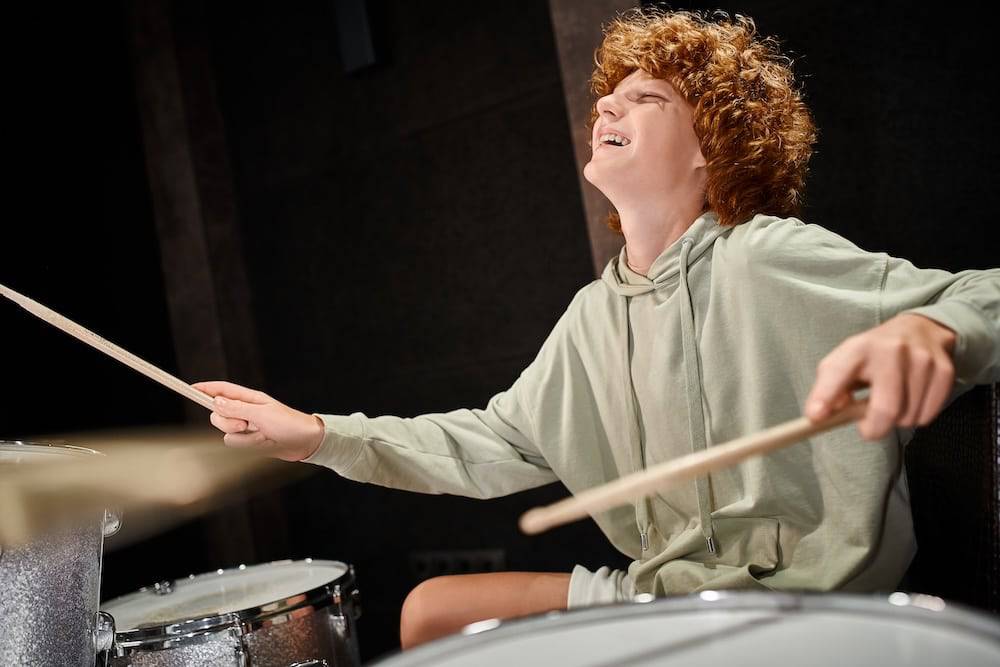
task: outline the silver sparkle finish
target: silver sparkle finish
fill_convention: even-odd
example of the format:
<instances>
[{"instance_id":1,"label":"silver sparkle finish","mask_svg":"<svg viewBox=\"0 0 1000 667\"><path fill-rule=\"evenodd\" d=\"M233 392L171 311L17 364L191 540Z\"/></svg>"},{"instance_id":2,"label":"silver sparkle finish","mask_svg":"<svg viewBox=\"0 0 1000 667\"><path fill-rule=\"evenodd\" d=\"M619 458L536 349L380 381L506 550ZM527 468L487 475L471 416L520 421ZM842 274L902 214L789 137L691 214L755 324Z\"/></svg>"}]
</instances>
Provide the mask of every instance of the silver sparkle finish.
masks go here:
<instances>
[{"instance_id":1,"label":"silver sparkle finish","mask_svg":"<svg viewBox=\"0 0 1000 667\"><path fill-rule=\"evenodd\" d=\"M219 641L215 641L178 647L169 650L150 652L137 651L131 652L125 657L112 658L111 665L115 667L189 667L195 665L211 665L217 667L245 667L249 664L241 658L241 649L238 642L225 641L221 637Z\"/></svg>"},{"instance_id":2,"label":"silver sparkle finish","mask_svg":"<svg viewBox=\"0 0 1000 667\"><path fill-rule=\"evenodd\" d=\"M0 665L47 665L93 667L95 660L94 633L98 607L105 518L103 514L77 526L60 529L24 545L3 547L0 557ZM88 456L97 454L91 450L53 445L0 441L0 465L30 465L32 461L51 460L51 456Z\"/></svg>"},{"instance_id":3,"label":"silver sparkle finish","mask_svg":"<svg viewBox=\"0 0 1000 667\"><path fill-rule=\"evenodd\" d=\"M352 567L343 565L344 574L322 586L260 606L199 618L161 619L162 609L149 611L149 619L133 629L121 628L117 635L113 666L179 667L183 665L208 664L230 667L289 667L292 663L326 664L332 667L356 667L361 664L357 640L356 620L361 613ZM106 603L105 608L114 612L115 606L145 592L150 595L170 595L169 586L161 586L143 590ZM251 566L247 571L274 566L296 565L295 561L281 561L261 566ZM192 579L197 581L216 574L207 572ZM239 570L226 570L218 573L238 576ZM318 564L343 564L330 561L314 561ZM241 582L233 580L232 585L238 587ZM202 601L209 603L207 595Z\"/></svg>"}]
</instances>

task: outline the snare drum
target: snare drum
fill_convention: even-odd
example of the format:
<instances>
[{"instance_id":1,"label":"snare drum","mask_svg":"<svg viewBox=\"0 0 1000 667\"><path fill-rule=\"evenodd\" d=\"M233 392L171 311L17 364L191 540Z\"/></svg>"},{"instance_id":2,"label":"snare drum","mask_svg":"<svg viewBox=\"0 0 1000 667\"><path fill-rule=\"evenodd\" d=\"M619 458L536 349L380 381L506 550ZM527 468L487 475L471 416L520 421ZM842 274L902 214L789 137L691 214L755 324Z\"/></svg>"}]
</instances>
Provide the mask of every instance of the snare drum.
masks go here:
<instances>
[{"instance_id":1,"label":"snare drum","mask_svg":"<svg viewBox=\"0 0 1000 667\"><path fill-rule=\"evenodd\" d=\"M586 608L511 621L486 621L468 626L460 634L421 646L378 663L382 667L452 666L563 665L589 666L656 665L692 667L730 665L769 667L777 665L938 667L949 665L968 667L1000 665L1000 622L996 618L944 603L939 598L895 593L888 597L867 597L842 594L799 594L709 591L697 595L629 604Z\"/></svg>"},{"instance_id":2,"label":"snare drum","mask_svg":"<svg viewBox=\"0 0 1000 667\"><path fill-rule=\"evenodd\" d=\"M175 581L165 581L101 604L101 608L114 618L116 630L113 665L169 667L198 664L267 667L288 667L294 664L360 666L356 622L361 610L352 566L337 561L308 559L297 561L288 560L216 571Z\"/></svg>"}]
</instances>

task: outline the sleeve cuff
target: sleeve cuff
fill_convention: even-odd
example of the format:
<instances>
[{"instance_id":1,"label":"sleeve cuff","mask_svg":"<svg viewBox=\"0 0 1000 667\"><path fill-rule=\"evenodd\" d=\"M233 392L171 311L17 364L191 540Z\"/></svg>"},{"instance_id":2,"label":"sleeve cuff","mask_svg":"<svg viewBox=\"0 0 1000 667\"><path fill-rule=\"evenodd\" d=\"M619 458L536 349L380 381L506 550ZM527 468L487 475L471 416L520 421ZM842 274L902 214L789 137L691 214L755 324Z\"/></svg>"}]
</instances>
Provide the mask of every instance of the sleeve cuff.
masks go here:
<instances>
[{"instance_id":1,"label":"sleeve cuff","mask_svg":"<svg viewBox=\"0 0 1000 667\"><path fill-rule=\"evenodd\" d=\"M365 446L363 420L364 414L354 413L348 416L342 415L328 415L312 413L323 421L325 428L324 436L320 445L315 452L301 462L327 467L342 475L354 465L360 457Z\"/></svg>"}]
</instances>

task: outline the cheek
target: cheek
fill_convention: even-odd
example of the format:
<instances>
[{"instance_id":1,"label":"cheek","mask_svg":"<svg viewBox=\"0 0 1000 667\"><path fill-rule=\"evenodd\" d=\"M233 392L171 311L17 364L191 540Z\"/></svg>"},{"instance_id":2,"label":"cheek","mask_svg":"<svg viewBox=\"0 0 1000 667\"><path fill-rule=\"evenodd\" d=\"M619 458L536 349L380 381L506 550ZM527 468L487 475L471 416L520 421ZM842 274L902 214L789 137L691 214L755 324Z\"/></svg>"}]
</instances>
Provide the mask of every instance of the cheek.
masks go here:
<instances>
[{"instance_id":1,"label":"cheek","mask_svg":"<svg viewBox=\"0 0 1000 667\"><path fill-rule=\"evenodd\" d=\"M675 171L692 168L695 163L699 161L700 145L697 138L692 129L683 127L674 127L666 131L657 133L647 138L642 147L645 161L656 163Z\"/></svg>"}]
</instances>

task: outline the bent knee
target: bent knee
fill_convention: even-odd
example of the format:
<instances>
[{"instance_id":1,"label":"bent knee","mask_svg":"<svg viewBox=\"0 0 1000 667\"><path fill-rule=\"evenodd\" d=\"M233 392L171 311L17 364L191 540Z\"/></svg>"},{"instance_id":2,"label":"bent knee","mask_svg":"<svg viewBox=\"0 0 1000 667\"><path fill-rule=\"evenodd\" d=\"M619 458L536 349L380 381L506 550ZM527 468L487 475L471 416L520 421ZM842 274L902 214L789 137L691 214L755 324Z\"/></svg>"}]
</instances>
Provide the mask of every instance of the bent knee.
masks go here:
<instances>
[{"instance_id":1,"label":"bent knee","mask_svg":"<svg viewBox=\"0 0 1000 667\"><path fill-rule=\"evenodd\" d=\"M458 629L453 627L451 620L453 606L450 601L455 583L455 576L445 575L428 579L420 583L408 594L403 603L400 619L400 640L403 650L448 634Z\"/></svg>"}]
</instances>

